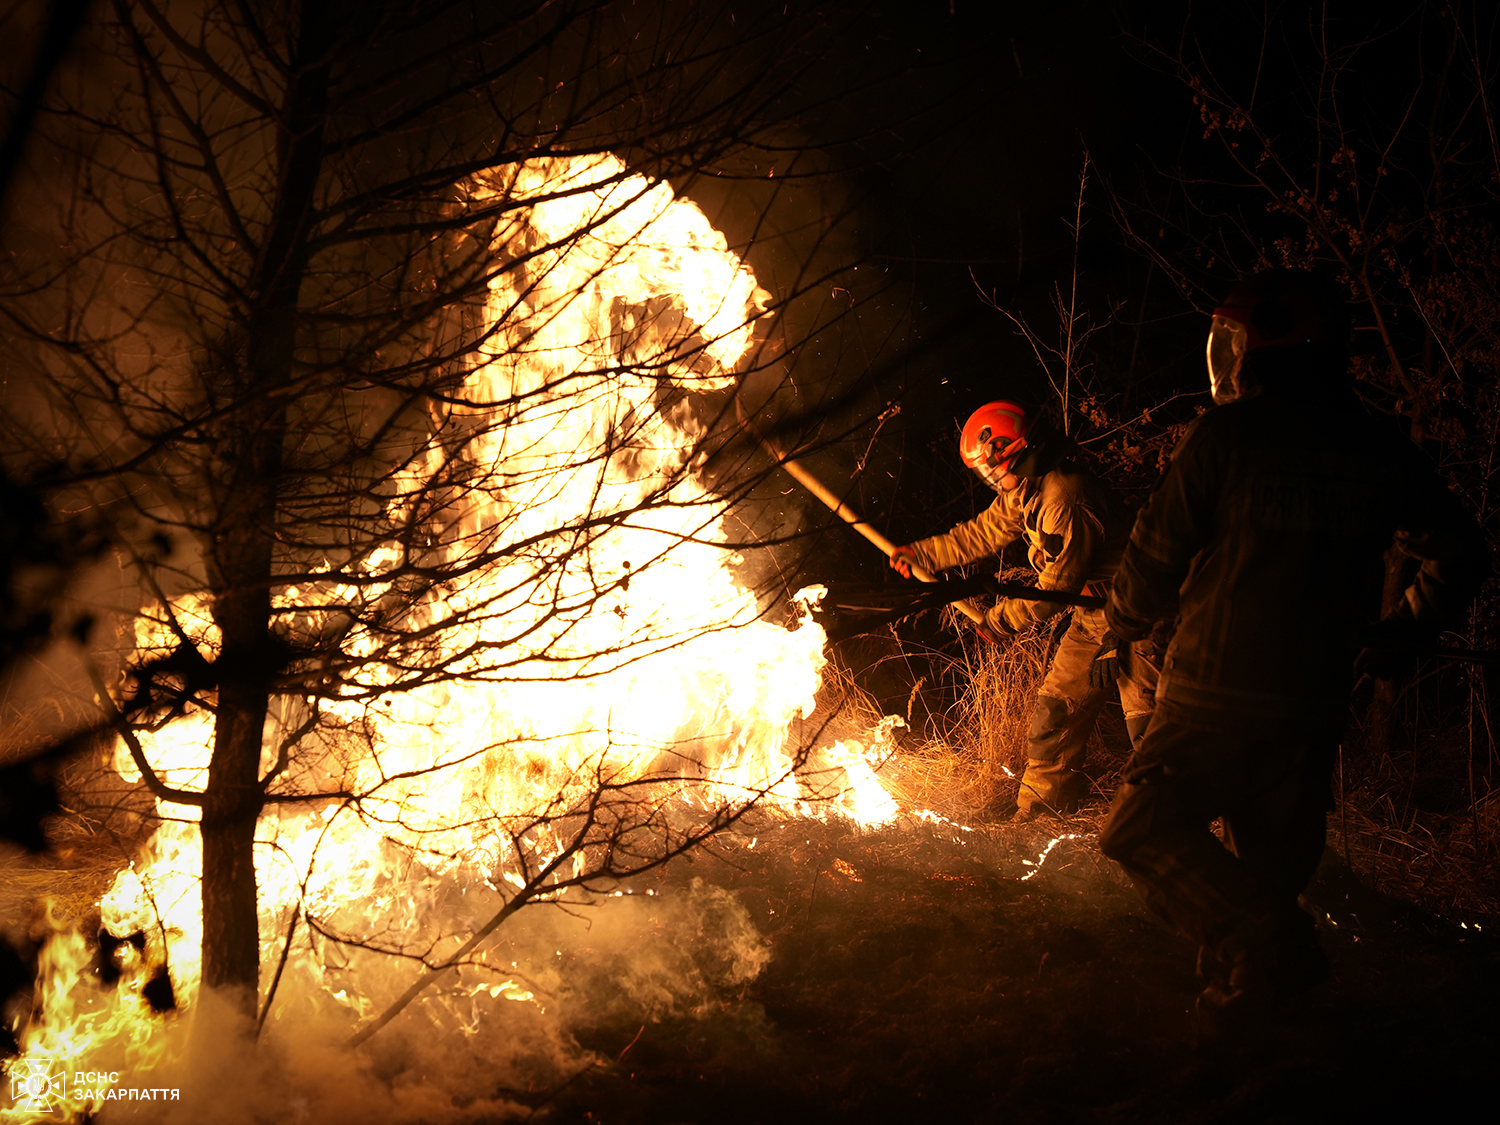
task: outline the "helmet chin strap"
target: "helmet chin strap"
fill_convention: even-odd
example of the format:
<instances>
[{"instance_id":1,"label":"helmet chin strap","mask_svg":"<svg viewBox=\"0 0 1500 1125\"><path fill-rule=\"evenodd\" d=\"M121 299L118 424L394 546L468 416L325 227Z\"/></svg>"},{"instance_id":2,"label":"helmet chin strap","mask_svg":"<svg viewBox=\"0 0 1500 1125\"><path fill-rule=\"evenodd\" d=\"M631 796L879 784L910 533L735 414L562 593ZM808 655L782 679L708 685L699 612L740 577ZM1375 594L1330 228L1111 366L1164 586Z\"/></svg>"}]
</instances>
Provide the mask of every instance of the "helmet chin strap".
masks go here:
<instances>
[{"instance_id":1,"label":"helmet chin strap","mask_svg":"<svg viewBox=\"0 0 1500 1125\"><path fill-rule=\"evenodd\" d=\"M1046 428L1039 427L1032 435L1025 448L1007 464L1007 471L1023 479L1042 478L1066 457L1068 444L1058 433Z\"/></svg>"},{"instance_id":2,"label":"helmet chin strap","mask_svg":"<svg viewBox=\"0 0 1500 1125\"><path fill-rule=\"evenodd\" d=\"M995 466L983 465L975 468L976 473L984 484L995 492L1000 493L1007 491L1004 482L1009 470Z\"/></svg>"}]
</instances>

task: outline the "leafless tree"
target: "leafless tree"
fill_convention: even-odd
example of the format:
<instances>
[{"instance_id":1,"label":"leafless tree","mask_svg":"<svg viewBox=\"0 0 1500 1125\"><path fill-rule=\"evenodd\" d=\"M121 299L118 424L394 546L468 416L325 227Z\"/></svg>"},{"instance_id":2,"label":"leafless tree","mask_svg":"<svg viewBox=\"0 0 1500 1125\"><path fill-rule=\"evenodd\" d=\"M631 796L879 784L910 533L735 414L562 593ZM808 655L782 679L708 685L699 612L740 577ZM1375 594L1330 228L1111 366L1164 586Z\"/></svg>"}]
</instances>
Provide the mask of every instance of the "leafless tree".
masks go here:
<instances>
[{"instance_id":1,"label":"leafless tree","mask_svg":"<svg viewBox=\"0 0 1500 1125\"><path fill-rule=\"evenodd\" d=\"M719 435L736 381L759 369L770 386L787 340L767 327L806 294L827 292L815 238L772 297L735 273L700 286L705 305L690 307L650 276L616 296L601 283L655 253L671 189L751 181L762 205L809 164L795 116L813 109L799 84L841 30L838 21L797 11L579 0L495 4L414 0L392 4L114 1L82 38L89 61L39 117L30 185L11 215L15 246L0 307L17 377L3 417L12 466L52 465L67 503L107 513L139 597L121 670L101 670L96 695L132 769L156 799L192 811L202 842L203 984L235 991L250 1009L262 960L255 863L257 823L319 807L377 824L389 843L430 838L433 855L460 829L500 842L490 877L512 880L505 912L540 896L651 866L708 838L782 777L724 802L689 827L665 824L660 792L705 769L693 738L646 761L586 756L557 775L542 769L536 736L439 749L419 766L392 757L379 729L394 699L484 687L504 699L544 676L597 679L728 624L633 615L631 592L665 571L673 549L716 541L716 523L752 482ZM491 780L497 762L542 776L544 796L525 806L496 797L472 825L459 815L412 818L413 795L437 766ZM196 776L160 756L165 732L198 722L210 749ZM382 940L298 908L290 919L373 949ZM621 558L611 537L626 527L646 532L646 555ZM797 339L826 328L833 313L815 309L795 320ZM425 957L434 969L466 955L449 947ZM707 466L716 487L694 485Z\"/></svg>"}]
</instances>

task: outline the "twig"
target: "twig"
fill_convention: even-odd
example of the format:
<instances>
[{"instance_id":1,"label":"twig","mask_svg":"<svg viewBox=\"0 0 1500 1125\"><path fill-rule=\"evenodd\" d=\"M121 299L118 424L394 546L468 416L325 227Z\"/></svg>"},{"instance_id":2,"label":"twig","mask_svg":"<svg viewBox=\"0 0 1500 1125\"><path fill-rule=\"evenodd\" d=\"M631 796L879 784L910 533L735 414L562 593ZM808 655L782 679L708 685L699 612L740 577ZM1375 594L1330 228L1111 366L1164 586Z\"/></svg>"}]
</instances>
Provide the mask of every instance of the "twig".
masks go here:
<instances>
[{"instance_id":1,"label":"twig","mask_svg":"<svg viewBox=\"0 0 1500 1125\"><path fill-rule=\"evenodd\" d=\"M1350 855L1347 818L1347 796L1345 785L1343 744L1341 742L1338 749L1339 788L1340 792L1339 802L1342 842L1345 865L1348 870L1353 871Z\"/></svg>"},{"instance_id":2,"label":"twig","mask_svg":"<svg viewBox=\"0 0 1500 1125\"><path fill-rule=\"evenodd\" d=\"M300 900L294 907L281 954L264 1002L257 1020L257 1038L261 1032L275 996L286 964L295 934L297 924L302 912Z\"/></svg>"},{"instance_id":3,"label":"twig","mask_svg":"<svg viewBox=\"0 0 1500 1125\"><path fill-rule=\"evenodd\" d=\"M642 1024L637 1033L621 1052L617 1055L616 1063L622 1061L625 1055L635 1044L641 1037L645 1029L646 1024Z\"/></svg>"},{"instance_id":4,"label":"twig","mask_svg":"<svg viewBox=\"0 0 1500 1125\"><path fill-rule=\"evenodd\" d=\"M891 540L867 522L809 471L759 430L741 403L737 399L736 404L741 422L783 468L826 506L889 557L896 549ZM958 610L977 624L983 624L986 616L972 602L962 601L953 603ZM911 571L913 576L924 582L937 582L937 577L918 565L913 565Z\"/></svg>"}]
</instances>

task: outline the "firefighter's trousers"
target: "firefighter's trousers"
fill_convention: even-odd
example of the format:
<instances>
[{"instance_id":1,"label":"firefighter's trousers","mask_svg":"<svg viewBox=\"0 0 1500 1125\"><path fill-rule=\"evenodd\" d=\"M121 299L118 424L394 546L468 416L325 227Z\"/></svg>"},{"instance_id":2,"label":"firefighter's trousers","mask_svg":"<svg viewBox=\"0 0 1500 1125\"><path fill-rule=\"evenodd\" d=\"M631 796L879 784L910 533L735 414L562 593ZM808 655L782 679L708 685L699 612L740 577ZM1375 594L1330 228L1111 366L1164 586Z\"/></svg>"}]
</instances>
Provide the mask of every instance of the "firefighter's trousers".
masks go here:
<instances>
[{"instance_id":1,"label":"firefighter's trousers","mask_svg":"<svg viewBox=\"0 0 1500 1125\"><path fill-rule=\"evenodd\" d=\"M1209 959L1229 968L1257 960L1267 965L1316 941L1311 918L1298 908L1296 900L1315 872L1324 847L1326 813L1332 806L1329 782L1340 731L1335 721L1282 723L1205 713L1161 702L1127 767L1101 836L1102 852L1122 864L1154 912L1202 947ZM1223 843L1210 830L1214 819L1223 823Z\"/></svg>"},{"instance_id":2,"label":"firefighter's trousers","mask_svg":"<svg viewBox=\"0 0 1500 1125\"><path fill-rule=\"evenodd\" d=\"M1056 811L1071 811L1088 790L1088 777L1083 773L1087 740L1106 701L1118 693L1133 746L1145 728L1153 708L1160 659L1149 646L1135 647L1123 672L1110 665L1113 675L1100 678L1094 664L1105 655L1107 627L1102 609L1073 609L1071 622L1058 645L1039 692L1029 731L1028 762L1016 802L1024 814L1040 803Z\"/></svg>"}]
</instances>

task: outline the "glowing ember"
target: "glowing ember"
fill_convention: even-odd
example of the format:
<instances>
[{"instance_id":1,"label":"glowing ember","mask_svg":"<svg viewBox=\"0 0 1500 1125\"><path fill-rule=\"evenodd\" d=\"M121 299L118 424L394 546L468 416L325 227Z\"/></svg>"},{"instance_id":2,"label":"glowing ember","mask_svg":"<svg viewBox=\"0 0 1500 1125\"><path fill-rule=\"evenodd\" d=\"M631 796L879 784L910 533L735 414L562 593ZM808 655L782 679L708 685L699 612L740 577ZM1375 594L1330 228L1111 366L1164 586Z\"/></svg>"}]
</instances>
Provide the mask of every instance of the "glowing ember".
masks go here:
<instances>
[{"instance_id":1,"label":"glowing ember","mask_svg":"<svg viewBox=\"0 0 1500 1125\"><path fill-rule=\"evenodd\" d=\"M873 770L900 720L887 719L865 738L807 752L789 737L791 720L812 714L826 639L808 609L795 631L762 622L756 596L738 585L719 523L725 507L692 474L704 430L687 396L733 388L767 298L699 209L605 156L527 163L473 189L474 200L533 200L508 211L494 242L503 270L488 301L495 334L448 414L434 423L445 439L405 471L390 511L413 507L453 453L455 433L480 485L451 503L443 541L451 556L493 559L463 584L414 608L436 638L421 659L447 673L441 681L378 696L375 690L402 682L404 654L385 652L383 638L352 627L344 651L371 660L323 709L324 723L300 741L271 792L344 796L270 805L257 830L263 997L288 945L268 1023L335 1017L347 1027L373 1016L414 977L413 963L386 954L410 949L439 965L520 887L541 896L601 861L568 834L593 794L605 793L599 840L628 854L657 854L689 824L758 801L788 813L886 824L898 811ZM42 1059L84 1059L91 1068L145 1075L181 1046L148 1004L167 986L178 1004L193 1004L199 985L201 851L192 807L157 802L163 820L139 866L121 872L99 905L121 986L106 992L88 968L93 952L78 934L58 934L45 950L41 1003L10 1077L31 1075ZM481 953L424 1010L438 1026L474 1029L493 1005L533 1001L535 990L513 964L487 966ZM203 789L214 720L201 710L139 737L144 754L169 786ZM381 578L397 560L390 550L365 559L363 588L282 589L276 603L294 625L317 628L341 605L368 603L396 590ZM218 645L202 598L183 597L140 618L136 641L142 657L171 648L181 627L208 656ZM289 703L266 732L262 773L276 769L280 744L308 715ZM127 781L141 778L123 744L114 765Z\"/></svg>"},{"instance_id":2,"label":"glowing ember","mask_svg":"<svg viewBox=\"0 0 1500 1125\"><path fill-rule=\"evenodd\" d=\"M1064 841L1082 838L1080 834L1065 834L1049 841L1034 863L1029 860L1022 860L1023 865L1033 869L1023 876L1020 881L1028 881L1039 873L1046 860L1056 846Z\"/></svg>"}]
</instances>

